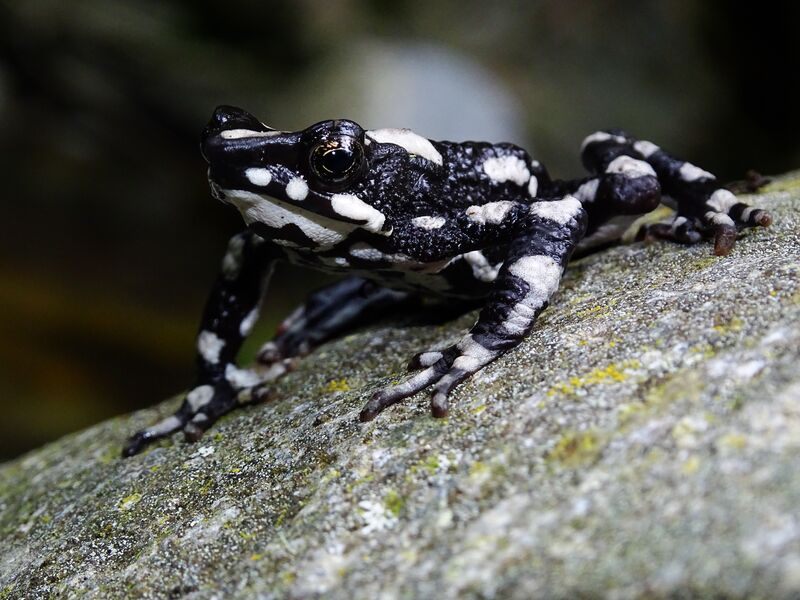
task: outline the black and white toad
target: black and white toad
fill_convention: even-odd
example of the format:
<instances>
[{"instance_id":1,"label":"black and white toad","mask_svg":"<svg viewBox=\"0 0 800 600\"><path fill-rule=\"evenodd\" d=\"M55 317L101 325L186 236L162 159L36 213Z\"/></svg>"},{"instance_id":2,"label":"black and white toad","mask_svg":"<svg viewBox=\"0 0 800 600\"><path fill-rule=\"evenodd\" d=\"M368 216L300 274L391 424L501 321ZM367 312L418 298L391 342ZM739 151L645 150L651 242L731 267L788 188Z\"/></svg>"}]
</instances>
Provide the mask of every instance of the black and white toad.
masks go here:
<instances>
[{"instance_id":1,"label":"black and white toad","mask_svg":"<svg viewBox=\"0 0 800 600\"><path fill-rule=\"evenodd\" d=\"M371 420L386 408L421 391L430 390L432 415L442 417L448 413L448 395L458 384L522 341L557 288L570 255L616 241L635 219L664 203L677 210L673 221L643 227L638 238L661 238L689 244L711 239L717 256L729 253L741 228L770 225L771 217L766 211L740 203L712 174L688 162L673 157L651 142L635 139L618 130L595 132L584 140L580 157L591 176L568 180L551 179L545 167L520 147L505 143L431 141L405 129L366 130L350 120L326 120L299 132L274 131L240 108L220 106L202 134L202 153L209 165L208 175L213 197L238 208L248 228L232 238L204 312L197 341L198 378L176 414L132 436L122 454L137 454L147 443L182 429L190 440L198 439L220 416L256 398L269 383L286 373L290 363L329 339L342 335L376 315L419 295L483 307L475 324L456 345L422 352L411 360L411 374L403 382L376 392L359 414L362 421ZM306 304L293 312L259 354L260 370L241 369L236 363L237 353L255 323L270 274L277 260L349 275L310 297Z\"/></svg>"}]
</instances>

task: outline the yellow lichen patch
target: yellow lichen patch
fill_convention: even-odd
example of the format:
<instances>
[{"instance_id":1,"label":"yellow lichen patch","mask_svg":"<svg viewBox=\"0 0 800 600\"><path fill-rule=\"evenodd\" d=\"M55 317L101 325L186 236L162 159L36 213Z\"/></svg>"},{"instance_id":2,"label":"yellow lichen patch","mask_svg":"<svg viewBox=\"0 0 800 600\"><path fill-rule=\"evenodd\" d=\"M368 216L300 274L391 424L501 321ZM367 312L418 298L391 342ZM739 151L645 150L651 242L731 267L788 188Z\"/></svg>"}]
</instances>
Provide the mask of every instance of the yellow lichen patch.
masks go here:
<instances>
[{"instance_id":1,"label":"yellow lichen patch","mask_svg":"<svg viewBox=\"0 0 800 600\"><path fill-rule=\"evenodd\" d=\"M324 485L340 477L341 473L338 469L334 468L329 468L323 475L320 480L320 485Z\"/></svg>"},{"instance_id":2,"label":"yellow lichen patch","mask_svg":"<svg viewBox=\"0 0 800 600\"><path fill-rule=\"evenodd\" d=\"M297 576L295 572L291 571L286 571L281 573L280 577L283 582L288 585L292 584L296 580Z\"/></svg>"},{"instance_id":3,"label":"yellow lichen patch","mask_svg":"<svg viewBox=\"0 0 800 600\"><path fill-rule=\"evenodd\" d=\"M711 255L698 259L693 262L693 266L700 270L704 269L709 266L718 263L721 258L716 256Z\"/></svg>"},{"instance_id":4,"label":"yellow lichen patch","mask_svg":"<svg viewBox=\"0 0 800 600\"><path fill-rule=\"evenodd\" d=\"M691 475L697 472L700 466L700 459L696 456L690 456L681 466L681 470L683 474L687 475Z\"/></svg>"},{"instance_id":5,"label":"yellow lichen patch","mask_svg":"<svg viewBox=\"0 0 800 600\"><path fill-rule=\"evenodd\" d=\"M569 305L573 305L580 304L594 297L590 294L580 294L574 293L576 294L571 294L567 302Z\"/></svg>"},{"instance_id":6,"label":"yellow lichen patch","mask_svg":"<svg viewBox=\"0 0 800 600\"><path fill-rule=\"evenodd\" d=\"M140 493L136 492L129 495L120 500L118 507L121 510L129 510L132 508L141 500L142 496Z\"/></svg>"},{"instance_id":7,"label":"yellow lichen patch","mask_svg":"<svg viewBox=\"0 0 800 600\"><path fill-rule=\"evenodd\" d=\"M718 353L715 349L711 344L707 343L702 343L697 345L690 348L689 352L693 354L697 354L701 355L705 358L712 358Z\"/></svg>"},{"instance_id":8,"label":"yellow lichen patch","mask_svg":"<svg viewBox=\"0 0 800 600\"><path fill-rule=\"evenodd\" d=\"M586 376L584 384L591 384L600 383L608 381L615 381L620 382L624 381L628 378L624 373L620 371L618 367L614 365L610 365L602 369L595 369Z\"/></svg>"},{"instance_id":9,"label":"yellow lichen patch","mask_svg":"<svg viewBox=\"0 0 800 600\"><path fill-rule=\"evenodd\" d=\"M727 321L715 320L715 323L713 327L714 331L719 333L738 332L743 328L744 323L740 317L733 317Z\"/></svg>"},{"instance_id":10,"label":"yellow lichen patch","mask_svg":"<svg viewBox=\"0 0 800 600\"><path fill-rule=\"evenodd\" d=\"M671 433L677 444L682 447L694 447L698 442L698 437L708 429L709 424L703 417L697 417L687 416L680 419L673 427Z\"/></svg>"},{"instance_id":11,"label":"yellow lichen patch","mask_svg":"<svg viewBox=\"0 0 800 600\"><path fill-rule=\"evenodd\" d=\"M624 371L626 369L638 368L639 364L637 360L629 360L618 365L612 364L605 367L594 369L584 376L576 376L572 377L566 382L558 382L552 386L546 393L549 397L559 393L567 395L574 394L577 390L592 385L625 381L628 377Z\"/></svg>"},{"instance_id":12,"label":"yellow lichen patch","mask_svg":"<svg viewBox=\"0 0 800 600\"><path fill-rule=\"evenodd\" d=\"M578 311L576 314L577 317L581 318L602 312L605 308L601 305L597 305Z\"/></svg>"},{"instance_id":13,"label":"yellow lichen patch","mask_svg":"<svg viewBox=\"0 0 800 600\"><path fill-rule=\"evenodd\" d=\"M800 177L795 176L793 177L781 178L774 181L759 189L759 194L765 194L786 191L792 191L800 188Z\"/></svg>"},{"instance_id":14,"label":"yellow lichen patch","mask_svg":"<svg viewBox=\"0 0 800 600\"><path fill-rule=\"evenodd\" d=\"M474 461L469 468L469 473L470 477L477 476L482 476L488 473L490 469L484 462L478 461Z\"/></svg>"},{"instance_id":15,"label":"yellow lichen patch","mask_svg":"<svg viewBox=\"0 0 800 600\"><path fill-rule=\"evenodd\" d=\"M636 416L644 411L645 406L641 403L632 403L619 406L617 413L620 424L626 424L633 420Z\"/></svg>"},{"instance_id":16,"label":"yellow lichen patch","mask_svg":"<svg viewBox=\"0 0 800 600\"><path fill-rule=\"evenodd\" d=\"M547 457L549 460L573 467L591 462L598 457L602 449L601 439L597 433L593 431L585 431L583 432L569 432L563 435L558 441L555 446L549 453Z\"/></svg>"},{"instance_id":17,"label":"yellow lichen patch","mask_svg":"<svg viewBox=\"0 0 800 600\"><path fill-rule=\"evenodd\" d=\"M560 382L553 385L546 393L549 396L555 396L558 392L566 395L574 392L574 389L570 384Z\"/></svg>"},{"instance_id":18,"label":"yellow lichen patch","mask_svg":"<svg viewBox=\"0 0 800 600\"><path fill-rule=\"evenodd\" d=\"M476 491L485 485L492 477L493 473L492 466L484 462L478 461L474 461L469 465L468 474L468 482L475 492Z\"/></svg>"},{"instance_id":19,"label":"yellow lichen patch","mask_svg":"<svg viewBox=\"0 0 800 600\"><path fill-rule=\"evenodd\" d=\"M329 382L325 387L326 391L330 393L337 392L345 392L350 391L350 387L346 379L342 379L338 380L334 379Z\"/></svg>"},{"instance_id":20,"label":"yellow lichen patch","mask_svg":"<svg viewBox=\"0 0 800 600\"><path fill-rule=\"evenodd\" d=\"M747 439L743 434L731 432L723 435L717 440L720 447L738 450L744 449L747 445Z\"/></svg>"}]
</instances>

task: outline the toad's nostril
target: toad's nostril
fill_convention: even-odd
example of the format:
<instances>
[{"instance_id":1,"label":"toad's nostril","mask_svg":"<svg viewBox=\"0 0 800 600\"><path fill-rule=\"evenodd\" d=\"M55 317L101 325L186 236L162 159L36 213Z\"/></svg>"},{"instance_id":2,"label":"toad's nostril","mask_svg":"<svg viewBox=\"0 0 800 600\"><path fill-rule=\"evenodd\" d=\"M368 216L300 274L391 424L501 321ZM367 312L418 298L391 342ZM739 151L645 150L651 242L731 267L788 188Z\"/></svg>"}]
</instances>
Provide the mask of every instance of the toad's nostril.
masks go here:
<instances>
[{"instance_id":1,"label":"toad's nostril","mask_svg":"<svg viewBox=\"0 0 800 600\"><path fill-rule=\"evenodd\" d=\"M215 143L214 139L217 135L226 130L239 129L245 129L255 131L268 131L270 130L251 114L244 110L236 107L224 105L220 105L214 111L208 123L201 133L201 153L207 162L209 159L209 153Z\"/></svg>"},{"instance_id":2,"label":"toad's nostril","mask_svg":"<svg viewBox=\"0 0 800 600\"><path fill-rule=\"evenodd\" d=\"M209 129L229 129L235 127L239 127L251 129L263 129L264 127L254 116L240 108L225 105L221 105L215 109L208 126Z\"/></svg>"},{"instance_id":3,"label":"toad's nostril","mask_svg":"<svg viewBox=\"0 0 800 600\"><path fill-rule=\"evenodd\" d=\"M268 132L273 130L262 123L255 117L243 109L231 106L221 105L215 109L208 123L201 133L201 152L208 161L210 147L219 141L214 139L224 131L238 130L245 130L253 132Z\"/></svg>"}]
</instances>

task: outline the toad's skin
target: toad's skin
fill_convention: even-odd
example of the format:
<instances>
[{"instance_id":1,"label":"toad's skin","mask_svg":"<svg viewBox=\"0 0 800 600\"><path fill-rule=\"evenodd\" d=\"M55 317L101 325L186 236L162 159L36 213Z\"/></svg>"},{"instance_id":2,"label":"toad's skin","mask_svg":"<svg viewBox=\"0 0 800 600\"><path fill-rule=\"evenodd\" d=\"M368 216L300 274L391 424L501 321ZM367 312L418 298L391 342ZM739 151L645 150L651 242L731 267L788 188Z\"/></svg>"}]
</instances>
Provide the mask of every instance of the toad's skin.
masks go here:
<instances>
[{"instance_id":1,"label":"toad's skin","mask_svg":"<svg viewBox=\"0 0 800 600\"><path fill-rule=\"evenodd\" d=\"M148 443L180 429L194 441L221 416L237 406L264 397L267 384L286 373L292 362L322 344L419 295L484 307L472 329L456 345L418 353L409 366L415 373L399 384L376 392L359 414L362 421L374 419L382 410L425 389L430 389L432 415L442 417L448 413L448 395L459 383L522 341L555 291L573 250L583 252L617 240L634 219L665 202L677 210L673 221L643 227L638 236L692 243L711 238L717 256L731 251L739 229L771 224L769 213L741 203L707 171L671 156L651 142L637 140L620 131L601 131L588 136L582 144L582 162L592 175L576 180L552 180L543 165L513 144L435 142L403 129L366 130L351 120L322 121L300 132L274 131L241 109L223 106L216 109L201 138L213 197L238 208L248 228L231 239L218 277L206 305L197 342L198 379L176 414L132 436L122 454L136 454ZM255 322L273 264L281 260L350 276L314 294L282 323L276 335L259 353L260 368L245 370L236 366L236 355Z\"/></svg>"}]
</instances>

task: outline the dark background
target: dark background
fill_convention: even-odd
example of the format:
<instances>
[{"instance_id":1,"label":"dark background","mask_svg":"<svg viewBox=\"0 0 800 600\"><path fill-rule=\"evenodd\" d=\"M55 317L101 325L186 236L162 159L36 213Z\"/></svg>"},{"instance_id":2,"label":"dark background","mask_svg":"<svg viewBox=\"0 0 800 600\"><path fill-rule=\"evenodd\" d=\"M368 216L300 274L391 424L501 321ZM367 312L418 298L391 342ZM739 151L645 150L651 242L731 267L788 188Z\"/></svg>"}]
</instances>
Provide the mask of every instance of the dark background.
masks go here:
<instances>
[{"instance_id":1,"label":"dark background","mask_svg":"<svg viewBox=\"0 0 800 600\"><path fill-rule=\"evenodd\" d=\"M323 118L351 117L368 127L407 126L432 138L507 140L527 145L558 176L577 176L579 141L596 129L617 126L656 142L729 180L741 178L748 168L772 174L800 166L798 3L736 3L721 1L588 1L566 0L520 2L395 0L391 1L201 2L190 0L4 0L0 2L0 380L0 458L12 456L62 434L113 415L157 402L191 382L196 321L229 236L241 226L237 212L212 200L206 189L205 167L197 149L199 132L217 103L241 105L278 129L298 129ZM264 338L280 317L321 281L316 273L280 270L269 295L267 315L256 335Z\"/></svg>"}]
</instances>

